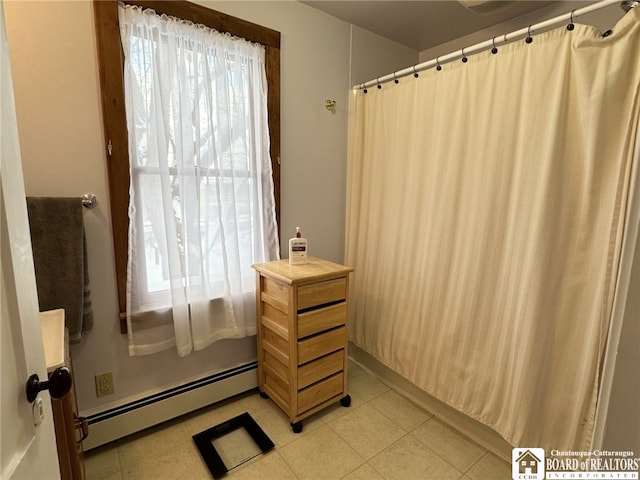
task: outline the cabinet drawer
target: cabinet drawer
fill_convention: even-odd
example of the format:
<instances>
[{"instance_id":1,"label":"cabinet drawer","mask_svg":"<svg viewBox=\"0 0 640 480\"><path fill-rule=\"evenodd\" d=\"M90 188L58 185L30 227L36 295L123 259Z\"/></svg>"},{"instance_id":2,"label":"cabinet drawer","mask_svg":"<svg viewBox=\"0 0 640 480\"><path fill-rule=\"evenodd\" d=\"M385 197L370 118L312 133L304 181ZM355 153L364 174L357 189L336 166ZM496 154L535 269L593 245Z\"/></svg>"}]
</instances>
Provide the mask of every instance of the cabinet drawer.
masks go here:
<instances>
[{"instance_id":1,"label":"cabinet drawer","mask_svg":"<svg viewBox=\"0 0 640 480\"><path fill-rule=\"evenodd\" d=\"M332 375L335 373L343 371L344 367L344 350L340 350L336 352L313 361L298 368L298 389L301 389Z\"/></svg>"},{"instance_id":2,"label":"cabinet drawer","mask_svg":"<svg viewBox=\"0 0 640 480\"><path fill-rule=\"evenodd\" d=\"M303 309L338 301L345 300L346 296L346 277L305 285L298 287L298 311Z\"/></svg>"},{"instance_id":3,"label":"cabinet drawer","mask_svg":"<svg viewBox=\"0 0 640 480\"><path fill-rule=\"evenodd\" d=\"M343 393L343 387L344 375L342 373L336 375L302 390L298 392L298 413L302 413L318 405L323 402Z\"/></svg>"},{"instance_id":4,"label":"cabinet drawer","mask_svg":"<svg viewBox=\"0 0 640 480\"><path fill-rule=\"evenodd\" d=\"M316 358L320 357L345 347L347 340L347 334L346 327L342 326L333 330L302 340L298 342L298 364L301 365Z\"/></svg>"},{"instance_id":5,"label":"cabinet drawer","mask_svg":"<svg viewBox=\"0 0 640 480\"><path fill-rule=\"evenodd\" d=\"M347 306L345 302L339 304L311 311L298 315L297 319L298 323L298 338L305 337L346 323L347 313Z\"/></svg>"}]
</instances>

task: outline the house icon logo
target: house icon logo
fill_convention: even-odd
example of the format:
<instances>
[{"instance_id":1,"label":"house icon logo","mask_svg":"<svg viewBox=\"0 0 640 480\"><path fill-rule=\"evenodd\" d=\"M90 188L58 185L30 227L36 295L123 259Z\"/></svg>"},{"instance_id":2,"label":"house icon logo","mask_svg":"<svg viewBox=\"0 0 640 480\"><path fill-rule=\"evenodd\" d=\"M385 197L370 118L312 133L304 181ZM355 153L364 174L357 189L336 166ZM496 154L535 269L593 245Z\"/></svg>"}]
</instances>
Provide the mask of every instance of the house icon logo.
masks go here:
<instances>
[{"instance_id":1,"label":"house icon logo","mask_svg":"<svg viewBox=\"0 0 640 480\"><path fill-rule=\"evenodd\" d=\"M540 448L514 448L512 451L512 476L513 480L544 480L545 476L545 456L544 449Z\"/></svg>"}]
</instances>

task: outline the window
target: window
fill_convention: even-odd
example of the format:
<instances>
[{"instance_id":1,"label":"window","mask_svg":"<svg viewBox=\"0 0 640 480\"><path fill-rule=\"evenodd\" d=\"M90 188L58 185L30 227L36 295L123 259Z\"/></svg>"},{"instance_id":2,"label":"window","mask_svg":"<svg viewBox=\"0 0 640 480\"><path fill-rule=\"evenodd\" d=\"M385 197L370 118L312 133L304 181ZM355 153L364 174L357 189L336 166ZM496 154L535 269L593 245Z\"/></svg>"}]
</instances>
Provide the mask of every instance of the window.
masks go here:
<instances>
[{"instance_id":1,"label":"window","mask_svg":"<svg viewBox=\"0 0 640 480\"><path fill-rule=\"evenodd\" d=\"M126 293L129 219L128 212L129 205L130 163L126 119L123 72L123 57L118 18L118 5L116 1L94 1L99 61L108 167L110 195L120 312L121 331L126 333ZM277 222L279 225L279 166L278 162L280 145L279 134L279 105L280 101L279 74L279 53L280 33L188 2L150 1L133 1L125 3L153 9L158 13L181 18L264 45L268 96L267 100L271 158ZM147 255L142 258L146 264L141 281L146 282L146 290L150 304L154 304L153 297L167 288L166 279L157 269L162 268L154 256L161 253L147 247ZM213 192L213 185L227 180L224 170L199 166L203 191ZM138 184L153 176L155 167L139 162L131 169L134 188ZM147 235L154 227L154 220L147 215L137 226ZM206 200L207 195L202 195L199 202L213 202L212 197ZM210 226L211 238L215 237L216 233L214 226ZM203 207L214 208L211 203Z\"/></svg>"}]
</instances>

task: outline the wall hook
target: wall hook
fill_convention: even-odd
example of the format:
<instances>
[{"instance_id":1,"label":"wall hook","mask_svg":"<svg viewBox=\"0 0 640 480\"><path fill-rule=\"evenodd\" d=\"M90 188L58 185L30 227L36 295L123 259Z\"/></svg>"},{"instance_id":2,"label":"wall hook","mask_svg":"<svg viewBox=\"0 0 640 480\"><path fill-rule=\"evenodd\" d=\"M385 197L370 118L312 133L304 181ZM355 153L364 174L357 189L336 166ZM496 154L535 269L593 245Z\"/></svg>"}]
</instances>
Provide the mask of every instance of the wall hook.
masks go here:
<instances>
[{"instance_id":1,"label":"wall hook","mask_svg":"<svg viewBox=\"0 0 640 480\"><path fill-rule=\"evenodd\" d=\"M334 100L329 99L325 100L325 108L330 111L335 111L337 104L338 103Z\"/></svg>"}]
</instances>

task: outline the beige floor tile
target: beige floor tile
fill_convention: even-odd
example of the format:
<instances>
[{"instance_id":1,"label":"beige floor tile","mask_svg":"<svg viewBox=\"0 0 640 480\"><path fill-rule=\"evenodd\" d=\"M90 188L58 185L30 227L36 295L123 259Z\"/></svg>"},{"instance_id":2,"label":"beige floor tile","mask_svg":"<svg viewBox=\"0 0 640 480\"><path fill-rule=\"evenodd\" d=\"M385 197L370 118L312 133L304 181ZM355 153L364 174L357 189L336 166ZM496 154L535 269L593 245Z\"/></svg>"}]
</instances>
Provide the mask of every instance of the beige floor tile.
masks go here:
<instances>
[{"instance_id":1,"label":"beige floor tile","mask_svg":"<svg viewBox=\"0 0 640 480\"><path fill-rule=\"evenodd\" d=\"M257 389L250 393L246 393L238 399L238 401L243 409L251 414L260 410L268 406L274 402L268 399L262 398Z\"/></svg>"},{"instance_id":2,"label":"beige floor tile","mask_svg":"<svg viewBox=\"0 0 640 480\"><path fill-rule=\"evenodd\" d=\"M194 444L188 444L186 443L175 447L172 451L160 456L142 458L133 463L123 467L122 473L123 480L197 480L201 479L206 480L211 479L211 475Z\"/></svg>"},{"instance_id":3,"label":"beige floor tile","mask_svg":"<svg viewBox=\"0 0 640 480\"><path fill-rule=\"evenodd\" d=\"M487 453L484 457L470 468L466 473L467 476L473 480L507 480L512 478L511 465L491 453Z\"/></svg>"},{"instance_id":4,"label":"beige floor tile","mask_svg":"<svg viewBox=\"0 0 640 480\"><path fill-rule=\"evenodd\" d=\"M324 425L280 449L279 453L299 479L325 480L340 479L357 468L364 463L363 459L343 440L332 430L328 426Z\"/></svg>"},{"instance_id":5,"label":"beige floor tile","mask_svg":"<svg viewBox=\"0 0 640 480\"><path fill-rule=\"evenodd\" d=\"M123 480L122 473L123 472L119 471L101 479L102 480Z\"/></svg>"},{"instance_id":6,"label":"beige floor tile","mask_svg":"<svg viewBox=\"0 0 640 480\"><path fill-rule=\"evenodd\" d=\"M459 470L464 472L487 452L474 442L465 437L435 418L433 418L414 429L411 434L421 441L439 455Z\"/></svg>"},{"instance_id":7,"label":"beige floor tile","mask_svg":"<svg viewBox=\"0 0 640 480\"><path fill-rule=\"evenodd\" d=\"M276 405L272 401L268 400L265 407L250 414L258 424L274 443L277 447L281 447L303 436L324 424L320 418L313 416L303 420L303 428L302 432L296 434L291 430L290 420L282 410Z\"/></svg>"},{"instance_id":8,"label":"beige floor tile","mask_svg":"<svg viewBox=\"0 0 640 480\"><path fill-rule=\"evenodd\" d=\"M200 480L211 480L211 475L190 437L244 412L249 412L276 445L276 449L230 472L229 479L302 479L325 480L334 479L357 480L361 479L444 480L461 478L465 480L498 480L510 478L510 466L449 428L387 387L363 368L350 361L349 366L349 393L352 399L352 406L344 409L339 402L304 420L304 431L295 435L291 430L288 417L270 400L261 398L257 392L249 392L97 449L86 453L87 480Z\"/></svg>"},{"instance_id":9,"label":"beige floor tile","mask_svg":"<svg viewBox=\"0 0 640 480\"><path fill-rule=\"evenodd\" d=\"M231 399L198 410L183 417L182 420L190 436L194 435L217 425L247 411L242 401Z\"/></svg>"},{"instance_id":10,"label":"beige floor tile","mask_svg":"<svg viewBox=\"0 0 640 480\"><path fill-rule=\"evenodd\" d=\"M384 480L382 476L377 472L368 464L364 464L356 470L345 477L344 476L344 480Z\"/></svg>"},{"instance_id":11,"label":"beige floor tile","mask_svg":"<svg viewBox=\"0 0 640 480\"><path fill-rule=\"evenodd\" d=\"M127 468L141 461L170 454L177 448L186 445L192 446L192 439L183 422L179 421L172 421L143 431L125 438L118 441L118 451L121 467L123 471Z\"/></svg>"},{"instance_id":12,"label":"beige floor tile","mask_svg":"<svg viewBox=\"0 0 640 480\"><path fill-rule=\"evenodd\" d=\"M391 480L456 480L463 474L446 462L413 436L407 435L368 462L372 467L386 479Z\"/></svg>"},{"instance_id":13,"label":"beige floor tile","mask_svg":"<svg viewBox=\"0 0 640 480\"><path fill-rule=\"evenodd\" d=\"M349 358L347 366L348 368L348 372L359 373L368 373L368 371L357 363L350 359Z\"/></svg>"},{"instance_id":14,"label":"beige floor tile","mask_svg":"<svg viewBox=\"0 0 640 480\"><path fill-rule=\"evenodd\" d=\"M85 471L87 480L100 480L105 479L115 474L120 475L120 464L117 447L116 443L111 443L84 453L84 457Z\"/></svg>"},{"instance_id":15,"label":"beige floor tile","mask_svg":"<svg viewBox=\"0 0 640 480\"><path fill-rule=\"evenodd\" d=\"M285 480L296 480L296 476L279 454L278 452L272 451L256 461L240 468L231 471L228 475L229 480Z\"/></svg>"},{"instance_id":16,"label":"beige floor tile","mask_svg":"<svg viewBox=\"0 0 640 480\"><path fill-rule=\"evenodd\" d=\"M408 432L419 426L432 417L431 414L419 408L399 394L392 390L389 390L368 402L371 405L404 430Z\"/></svg>"},{"instance_id":17,"label":"beige floor tile","mask_svg":"<svg viewBox=\"0 0 640 480\"><path fill-rule=\"evenodd\" d=\"M316 414L320 419L326 423L329 423L335 419L350 412L354 408L358 405L363 405L364 402L355 400L354 396L351 394L352 401L350 407L343 407L339 401L334 404L329 406Z\"/></svg>"},{"instance_id":18,"label":"beige floor tile","mask_svg":"<svg viewBox=\"0 0 640 480\"><path fill-rule=\"evenodd\" d=\"M370 373L363 369L358 367L357 369L353 368L348 371L347 392L352 398L353 406L358 406L362 402L366 402L389 390L389 388Z\"/></svg>"},{"instance_id":19,"label":"beige floor tile","mask_svg":"<svg viewBox=\"0 0 640 480\"><path fill-rule=\"evenodd\" d=\"M327 425L342 438L363 458L369 459L386 448L404 435L405 431L368 404L353 408L349 413L332 421Z\"/></svg>"}]
</instances>

